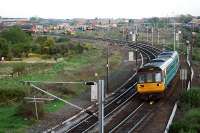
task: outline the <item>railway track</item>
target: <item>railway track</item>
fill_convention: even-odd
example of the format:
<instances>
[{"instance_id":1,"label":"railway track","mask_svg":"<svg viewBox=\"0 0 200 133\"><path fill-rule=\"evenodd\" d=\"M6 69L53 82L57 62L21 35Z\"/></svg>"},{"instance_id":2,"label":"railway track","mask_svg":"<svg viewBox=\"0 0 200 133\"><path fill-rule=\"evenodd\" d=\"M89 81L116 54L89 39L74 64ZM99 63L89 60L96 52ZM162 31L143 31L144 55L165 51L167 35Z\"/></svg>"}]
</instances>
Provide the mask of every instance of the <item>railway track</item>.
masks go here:
<instances>
[{"instance_id":1,"label":"railway track","mask_svg":"<svg viewBox=\"0 0 200 133\"><path fill-rule=\"evenodd\" d=\"M106 132L113 133L113 132L118 133L124 132L129 133L134 131L151 113L151 110L147 110L147 105L145 103L141 103L138 107L131 111L130 112L125 118L122 118L124 119L117 124L117 125L110 129L106 129L105 128Z\"/></svg>"},{"instance_id":2,"label":"railway track","mask_svg":"<svg viewBox=\"0 0 200 133\"><path fill-rule=\"evenodd\" d=\"M134 88L136 84L136 80L135 76L133 76L126 85L125 85L114 94L115 95L113 99L105 104L104 115L105 113L105 119L114 114L114 113L125 105L136 97L137 95ZM75 133L82 132L87 132L94 128L98 123L98 119L97 117L92 115L88 115L78 123L75 125L65 130L61 130L58 128L64 128L62 127L58 127L52 131L56 132L60 132L58 131L65 132ZM139 50L139 52L143 54L147 59L149 61L157 56L160 52L160 51L153 47L142 43L138 44L129 43L125 46L127 46L131 48L135 48ZM98 114L98 112L96 109L95 114ZM119 43L119 41L114 41L116 44L116 42ZM109 40L104 40L107 41Z\"/></svg>"},{"instance_id":3,"label":"railway track","mask_svg":"<svg viewBox=\"0 0 200 133\"><path fill-rule=\"evenodd\" d=\"M125 89L126 91L124 92L115 99L106 105L104 110L105 118L109 117L112 114L119 109L124 105L134 98L137 94L134 88L136 84L136 80L134 76L132 80L131 79L132 86L128 87L130 88ZM89 116L76 125L72 127L68 130L66 132L74 133L77 132L87 132L93 128L98 124L98 118L93 116ZM134 45L129 47L136 48L137 48L141 50L141 52L146 53L144 54L149 55L148 58L149 60L155 58L156 54L155 56L154 52L151 52L151 50L146 50L146 46L145 45L141 46ZM96 113L98 113L97 111Z\"/></svg>"},{"instance_id":4,"label":"railway track","mask_svg":"<svg viewBox=\"0 0 200 133\"><path fill-rule=\"evenodd\" d=\"M107 120L106 119L112 117L112 120L116 122L109 125L109 122L106 122L105 131L110 133L115 132L128 132L128 133L136 131L141 131L141 128L144 123L148 118L152 117L152 113L154 115L156 114L154 113L156 108L162 108L163 104L167 103L168 105L168 100L172 97L176 100L176 96L168 96L164 101L162 101L157 105L153 107L139 101L136 102L136 105L134 105L132 101L136 101L137 94L134 90L134 86L136 83L136 80L133 75L133 77L128 84L126 84L123 88L114 94L114 98L110 101L106 103L105 110L104 109L105 114L105 121ZM149 61L157 56L161 51L161 50L151 46L142 42L135 43L116 40L105 39L99 38L99 40L103 41L107 41L113 43L118 43L123 44L123 46L129 47L131 48L138 49L140 53L142 53L147 59L147 61ZM98 118L94 116L87 116L80 122L69 129L64 131L65 132L96 132L98 131L94 128L98 125ZM125 111L121 110L127 105L129 104L130 103L135 106L128 111L131 111L127 113L127 107ZM116 119L114 115L120 110L122 113L126 112L126 113L120 121L120 115L117 115ZM82 38L84 39L88 39L90 40L94 38ZM167 94L173 94L175 93L171 92ZM98 114L98 111L96 110L95 114ZM169 103L173 103L174 100L173 100ZM131 85L130 83L134 83L134 85Z\"/></svg>"}]
</instances>

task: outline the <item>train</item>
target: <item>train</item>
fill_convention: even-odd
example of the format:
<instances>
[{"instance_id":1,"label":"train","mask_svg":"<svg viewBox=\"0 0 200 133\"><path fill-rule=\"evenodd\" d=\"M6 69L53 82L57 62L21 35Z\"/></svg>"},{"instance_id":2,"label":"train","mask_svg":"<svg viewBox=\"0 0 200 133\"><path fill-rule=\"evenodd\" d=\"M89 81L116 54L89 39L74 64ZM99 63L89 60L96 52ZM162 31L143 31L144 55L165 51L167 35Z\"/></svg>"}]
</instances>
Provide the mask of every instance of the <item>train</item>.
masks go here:
<instances>
[{"instance_id":1,"label":"train","mask_svg":"<svg viewBox=\"0 0 200 133\"><path fill-rule=\"evenodd\" d=\"M176 74L179 68L180 64L179 59L179 55L177 51L163 51L154 59L152 60L137 71L137 86L136 84L137 89L136 89L139 94L140 94L142 99L151 99L152 97L156 99L161 97L164 94L170 83L172 81Z\"/></svg>"}]
</instances>

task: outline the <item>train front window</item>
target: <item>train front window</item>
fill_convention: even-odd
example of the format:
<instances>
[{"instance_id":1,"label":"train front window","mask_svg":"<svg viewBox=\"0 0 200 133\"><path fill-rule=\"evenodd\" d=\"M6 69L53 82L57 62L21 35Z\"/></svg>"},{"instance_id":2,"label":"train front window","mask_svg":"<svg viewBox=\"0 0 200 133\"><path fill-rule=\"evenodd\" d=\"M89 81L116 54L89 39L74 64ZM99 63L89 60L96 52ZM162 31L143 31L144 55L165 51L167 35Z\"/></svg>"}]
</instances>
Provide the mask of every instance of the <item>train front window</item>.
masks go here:
<instances>
[{"instance_id":1,"label":"train front window","mask_svg":"<svg viewBox=\"0 0 200 133\"><path fill-rule=\"evenodd\" d=\"M142 73L140 76L139 74L139 83L144 83L145 81L145 77Z\"/></svg>"},{"instance_id":2,"label":"train front window","mask_svg":"<svg viewBox=\"0 0 200 133\"><path fill-rule=\"evenodd\" d=\"M155 81L157 82L161 82L161 73L155 73Z\"/></svg>"},{"instance_id":3,"label":"train front window","mask_svg":"<svg viewBox=\"0 0 200 133\"><path fill-rule=\"evenodd\" d=\"M153 80L152 73L147 73L146 77L147 75L147 82L153 82Z\"/></svg>"}]
</instances>

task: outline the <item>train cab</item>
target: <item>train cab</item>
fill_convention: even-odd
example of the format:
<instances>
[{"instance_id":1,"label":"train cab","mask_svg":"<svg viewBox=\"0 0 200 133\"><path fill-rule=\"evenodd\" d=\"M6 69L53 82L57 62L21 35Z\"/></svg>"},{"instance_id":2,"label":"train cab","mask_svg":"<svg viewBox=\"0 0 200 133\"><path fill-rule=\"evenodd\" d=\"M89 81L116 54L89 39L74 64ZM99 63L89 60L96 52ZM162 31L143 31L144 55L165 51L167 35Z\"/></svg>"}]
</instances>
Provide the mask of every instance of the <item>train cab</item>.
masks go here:
<instances>
[{"instance_id":1,"label":"train cab","mask_svg":"<svg viewBox=\"0 0 200 133\"><path fill-rule=\"evenodd\" d=\"M151 66L146 66L148 67L145 67L139 70L137 74L138 81L137 86L137 92L145 94L143 93L159 93L163 92L165 88L163 74L164 74L160 68Z\"/></svg>"}]
</instances>

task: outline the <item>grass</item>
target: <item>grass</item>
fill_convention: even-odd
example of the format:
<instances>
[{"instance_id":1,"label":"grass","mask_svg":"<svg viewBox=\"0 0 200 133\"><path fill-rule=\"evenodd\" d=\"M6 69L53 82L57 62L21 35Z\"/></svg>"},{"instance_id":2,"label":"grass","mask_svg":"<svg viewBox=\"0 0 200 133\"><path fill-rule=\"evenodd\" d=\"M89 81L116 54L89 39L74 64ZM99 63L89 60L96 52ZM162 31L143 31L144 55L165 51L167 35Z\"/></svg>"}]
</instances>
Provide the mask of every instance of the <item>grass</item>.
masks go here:
<instances>
[{"instance_id":1,"label":"grass","mask_svg":"<svg viewBox=\"0 0 200 133\"><path fill-rule=\"evenodd\" d=\"M18 81L25 80L50 81L61 81L59 80L68 81L72 81L89 80L93 80L94 76L93 73L87 72L83 73L84 78L78 74L82 74L82 70L89 69L93 66L95 68L95 72L99 73L99 76L103 76L105 73L105 69L106 59L103 54L104 48L93 48L81 54L69 57L55 64L37 63L30 64L24 63L25 67L25 71L27 70L29 71L18 76L11 78L7 78L1 79L0 84L0 90L5 96L0 99L7 98L7 100L11 100L19 97L18 101L22 100L25 95L27 94L27 90L30 90L29 86L23 85ZM32 124L32 120L26 120L19 116L15 115L18 106L11 106L6 103L4 107L0 105L0 132L25 132L26 128ZM72 100L72 97L80 95L82 92L86 91L88 87L84 86L76 85L74 88L74 94L65 94L58 89L57 90L53 90L53 94L59 96L68 101ZM62 108L66 104L60 101L56 100L45 104L44 109L47 112L53 112L57 111ZM114 68L117 64L120 64L121 60L121 54L118 52L114 52L110 58L110 62ZM7 63L5 64L0 64L0 69L9 68L9 73L15 65L17 63ZM3 93L4 90L8 91L10 93ZM63 74L67 72L67 76ZM5 99L0 102L5 102ZM93 76L87 76L92 74Z\"/></svg>"},{"instance_id":2,"label":"grass","mask_svg":"<svg viewBox=\"0 0 200 133\"><path fill-rule=\"evenodd\" d=\"M196 61L200 61L200 56L199 52L200 48L193 48L192 59Z\"/></svg>"},{"instance_id":3,"label":"grass","mask_svg":"<svg viewBox=\"0 0 200 133\"><path fill-rule=\"evenodd\" d=\"M198 87L194 87L189 91L185 93L181 96L180 101L179 108L183 115L182 117L174 122L170 128L170 133L199 133L200 131L200 96L200 88Z\"/></svg>"},{"instance_id":4,"label":"grass","mask_svg":"<svg viewBox=\"0 0 200 133\"><path fill-rule=\"evenodd\" d=\"M120 30L110 30L108 31L84 31L76 32L76 35L84 37L96 37L105 38L118 39L122 39L123 35L123 34L118 31Z\"/></svg>"},{"instance_id":5,"label":"grass","mask_svg":"<svg viewBox=\"0 0 200 133\"><path fill-rule=\"evenodd\" d=\"M19 116L15 115L16 111L16 106L8 106L6 107L1 107L0 110L0 133L6 133L4 132L15 133L20 133L25 132L25 130L31 123L32 125L32 121L25 120L25 119Z\"/></svg>"},{"instance_id":6,"label":"grass","mask_svg":"<svg viewBox=\"0 0 200 133\"><path fill-rule=\"evenodd\" d=\"M70 102L73 97L76 96L77 96L84 92L87 88L85 85L74 85L75 90L72 91L75 93L67 94L61 94L60 97L61 97L65 100L69 102ZM50 101L47 105L46 103L44 108L45 112L55 112L57 111L66 105L69 105L59 100L55 100L51 102ZM64 88L65 90L68 88Z\"/></svg>"},{"instance_id":7,"label":"grass","mask_svg":"<svg viewBox=\"0 0 200 133\"><path fill-rule=\"evenodd\" d=\"M44 105L46 106L44 108L46 113L47 112L54 112L58 110L64 106L66 104L63 102L58 100L54 100L54 101Z\"/></svg>"},{"instance_id":8,"label":"grass","mask_svg":"<svg viewBox=\"0 0 200 133\"><path fill-rule=\"evenodd\" d=\"M168 132L173 133L199 133L200 129L200 108L195 108L193 109L189 109L189 111L187 111L184 115L182 119L175 122L174 122L170 128L170 131Z\"/></svg>"}]
</instances>

